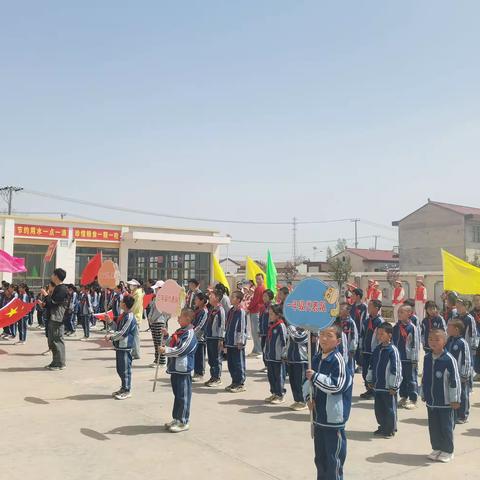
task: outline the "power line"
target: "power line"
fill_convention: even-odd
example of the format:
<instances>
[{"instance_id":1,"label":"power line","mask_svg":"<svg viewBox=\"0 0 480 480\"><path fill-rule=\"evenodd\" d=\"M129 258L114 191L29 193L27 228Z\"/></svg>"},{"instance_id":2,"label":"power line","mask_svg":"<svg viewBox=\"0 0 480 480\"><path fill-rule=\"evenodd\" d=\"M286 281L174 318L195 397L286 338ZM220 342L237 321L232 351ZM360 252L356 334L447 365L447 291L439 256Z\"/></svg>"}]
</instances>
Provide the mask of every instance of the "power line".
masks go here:
<instances>
[{"instance_id":1,"label":"power line","mask_svg":"<svg viewBox=\"0 0 480 480\"><path fill-rule=\"evenodd\" d=\"M0 193L3 198L4 198L8 206L7 214L11 216L12 210L13 193L15 192L15 193L23 190L24 189L20 187L10 186L6 186L1 188L0 189Z\"/></svg>"}]
</instances>

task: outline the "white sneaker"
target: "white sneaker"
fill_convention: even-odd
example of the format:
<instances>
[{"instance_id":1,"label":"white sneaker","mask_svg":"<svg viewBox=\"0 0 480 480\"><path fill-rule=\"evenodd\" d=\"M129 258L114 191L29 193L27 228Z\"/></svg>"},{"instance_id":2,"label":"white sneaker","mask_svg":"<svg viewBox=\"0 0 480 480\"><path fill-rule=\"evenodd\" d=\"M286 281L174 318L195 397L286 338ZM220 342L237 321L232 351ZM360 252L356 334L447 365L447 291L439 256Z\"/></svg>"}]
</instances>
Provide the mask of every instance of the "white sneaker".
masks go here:
<instances>
[{"instance_id":1,"label":"white sneaker","mask_svg":"<svg viewBox=\"0 0 480 480\"><path fill-rule=\"evenodd\" d=\"M426 457L431 460L436 461L441 452L440 450L434 450Z\"/></svg>"},{"instance_id":2,"label":"white sneaker","mask_svg":"<svg viewBox=\"0 0 480 480\"><path fill-rule=\"evenodd\" d=\"M271 403L276 397L276 395L272 394L272 395L264 399L266 400L263 400L267 403Z\"/></svg>"},{"instance_id":3,"label":"white sneaker","mask_svg":"<svg viewBox=\"0 0 480 480\"><path fill-rule=\"evenodd\" d=\"M219 379L214 379L210 384L209 386L212 387L221 386L222 384L221 380Z\"/></svg>"},{"instance_id":4,"label":"white sneaker","mask_svg":"<svg viewBox=\"0 0 480 480\"><path fill-rule=\"evenodd\" d=\"M229 391L231 393L239 393L244 392L246 391L246 387L243 385L238 385L230 388Z\"/></svg>"},{"instance_id":5,"label":"white sneaker","mask_svg":"<svg viewBox=\"0 0 480 480\"><path fill-rule=\"evenodd\" d=\"M25 341L18 341L20 342L16 342L15 345L25 345Z\"/></svg>"},{"instance_id":6,"label":"white sneaker","mask_svg":"<svg viewBox=\"0 0 480 480\"><path fill-rule=\"evenodd\" d=\"M114 398L118 400L123 400L127 399L131 397L131 393L129 392L121 392L117 394Z\"/></svg>"},{"instance_id":7,"label":"white sneaker","mask_svg":"<svg viewBox=\"0 0 480 480\"><path fill-rule=\"evenodd\" d=\"M199 383L204 382L204 377L200 375L194 375L192 378L192 382L195 383Z\"/></svg>"},{"instance_id":8,"label":"white sneaker","mask_svg":"<svg viewBox=\"0 0 480 480\"><path fill-rule=\"evenodd\" d=\"M398 403L398 407L401 408L405 408L406 404L408 403L408 399L406 398L401 398L399 402Z\"/></svg>"},{"instance_id":9,"label":"white sneaker","mask_svg":"<svg viewBox=\"0 0 480 480\"><path fill-rule=\"evenodd\" d=\"M173 421L164 424L165 429L168 430L172 427L178 423L180 423L176 420L171 420Z\"/></svg>"},{"instance_id":10,"label":"white sneaker","mask_svg":"<svg viewBox=\"0 0 480 480\"><path fill-rule=\"evenodd\" d=\"M189 423L185 424L178 422L180 423L176 423L168 429L172 433L178 433L189 430Z\"/></svg>"},{"instance_id":11,"label":"white sneaker","mask_svg":"<svg viewBox=\"0 0 480 480\"><path fill-rule=\"evenodd\" d=\"M151 368L156 368L157 364L155 363L153 363L148 366Z\"/></svg>"},{"instance_id":12,"label":"white sneaker","mask_svg":"<svg viewBox=\"0 0 480 480\"><path fill-rule=\"evenodd\" d=\"M305 410L308 408L306 404L307 403L298 402L294 402L289 408L295 411L300 411Z\"/></svg>"},{"instance_id":13,"label":"white sneaker","mask_svg":"<svg viewBox=\"0 0 480 480\"><path fill-rule=\"evenodd\" d=\"M412 410L417 408L417 403L409 400L405 403L404 408L408 410Z\"/></svg>"},{"instance_id":14,"label":"white sneaker","mask_svg":"<svg viewBox=\"0 0 480 480\"><path fill-rule=\"evenodd\" d=\"M276 405L277 405L285 403L285 399L284 396L275 396L275 398L269 403Z\"/></svg>"},{"instance_id":15,"label":"white sneaker","mask_svg":"<svg viewBox=\"0 0 480 480\"><path fill-rule=\"evenodd\" d=\"M454 454L453 453L441 452L440 453L437 458L437 461L444 463L449 463L454 458Z\"/></svg>"}]
</instances>

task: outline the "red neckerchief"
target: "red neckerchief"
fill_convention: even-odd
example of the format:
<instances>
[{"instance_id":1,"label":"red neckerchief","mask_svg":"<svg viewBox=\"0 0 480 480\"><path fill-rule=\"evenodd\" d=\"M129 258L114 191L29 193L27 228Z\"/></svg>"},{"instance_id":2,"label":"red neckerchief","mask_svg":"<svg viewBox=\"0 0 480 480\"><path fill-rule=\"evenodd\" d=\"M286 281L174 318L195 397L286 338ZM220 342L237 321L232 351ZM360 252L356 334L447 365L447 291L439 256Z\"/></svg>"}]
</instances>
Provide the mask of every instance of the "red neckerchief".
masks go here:
<instances>
[{"instance_id":1,"label":"red neckerchief","mask_svg":"<svg viewBox=\"0 0 480 480\"><path fill-rule=\"evenodd\" d=\"M351 329L350 331L348 320L342 320L342 328L343 332L347 335L351 333Z\"/></svg>"},{"instance_id":2,"label":"red neckerchief","mask_svg":"<svg viewBox=\"0 0 480 480\"><path fill-rule=\"evenodd\" d=\"M480 324L480 310L478 311L474 309L475 310L472 310L473 315L475 320L477 324Z\"/></svg>"},{"instance_id":3,"label":"red neckerchief","mask_svg":"<svg viewBox=\"0 0 480 480\"><path fill-rule=\"evenodd\" d=\"M187 332L187 331L188 330L180 328L182 329L179 329L171 336L169 344L170 347L175 347L179 339L183 334Z\"/></svg>"},{"instance_id":4,"label":"red neckerchief","mask_svg":"<svg viewBox=\"0 0 480 480\"><path fill-rule=\"evenodd\" d=\"M406 325L400 322L399 327L400 333L404 340L406 340L408 336L408 333L406 329Z\"/></svg>"},{"instance_id":5,"label":"red neckerchief","mask_svg":"<svg viewBox=\"0 0 480 480\"><path fill-rule=\"evenodd\" d=\"M273 334L273 330L279 325L285 322L283 320L282 318L274 323L270 323L268 327L267 338L269 339L271 338Z\"/></svg>"},{"instance_id":6,"label":"red neckerchief","mask_svg":"<svg viewBox=\"0 0 480 480\"><path fill-rule=\"evenodd\" d=\"M372 316L369 316L369 318L367 330L373 331L374 330L373 325L373 320Z\"/></svg>"}]
</instances>

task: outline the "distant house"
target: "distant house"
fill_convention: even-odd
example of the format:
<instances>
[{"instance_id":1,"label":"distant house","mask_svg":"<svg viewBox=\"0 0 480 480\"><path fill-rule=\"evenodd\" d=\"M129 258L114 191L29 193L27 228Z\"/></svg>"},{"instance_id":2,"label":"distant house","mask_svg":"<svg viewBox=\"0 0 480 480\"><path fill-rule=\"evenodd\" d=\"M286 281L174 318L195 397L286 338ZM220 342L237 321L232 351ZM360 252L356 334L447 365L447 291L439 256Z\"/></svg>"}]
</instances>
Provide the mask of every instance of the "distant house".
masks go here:
<instances>
[{"instance_id":1,"label":"distant house","mask_svg":"<svg viewBox=\"0 0 480 480\"><path fill-rule=\"evenodd\" d=\"M400 220L391 223L399 228L399 242L400 270L405 271L425 272L430 271L442 271L441 248L463 259L470 261L480 257L480 208L475 208L428 200L426 204Z\"/></svg>"},{"instance_id":2,"label":"distant house","mask_svg":"<svg viewBox=\"0 0 480 480\"><path fill-rule=\"evenodd\" d=\"M229 258L224 258L219 261L220 264L226 275L236 275L241 267L242 267L242 263L236 261ZM243 267L244 269L245 262L243 262Z\"/></svg>"},{"instance_id":3,"label":"distant house","mask_svg":"<svg viewBox=\"0 0 480 480\"><path fill-rule=\"evenodd\" d=\"M304 273L313 273L328 272L328 263L324 261L313 261L307 260L302 263L303 267L302 268L298 268L300 272L304 271Z\"/></svg>"},{"instance_id":4,"label":"distant house","mask_svg":"<svg viewBox=\"0 0 480 480\"><path fill-rule=\"evenodd\" d=\"M384 272L392 268L398 268L399 264L398 254L391 250L377 250L369 249L347 248L345 250L333 256L332 258L340 258L346 260L348 257L352 266L352 272Z\"/></svg>"}]
</instances>

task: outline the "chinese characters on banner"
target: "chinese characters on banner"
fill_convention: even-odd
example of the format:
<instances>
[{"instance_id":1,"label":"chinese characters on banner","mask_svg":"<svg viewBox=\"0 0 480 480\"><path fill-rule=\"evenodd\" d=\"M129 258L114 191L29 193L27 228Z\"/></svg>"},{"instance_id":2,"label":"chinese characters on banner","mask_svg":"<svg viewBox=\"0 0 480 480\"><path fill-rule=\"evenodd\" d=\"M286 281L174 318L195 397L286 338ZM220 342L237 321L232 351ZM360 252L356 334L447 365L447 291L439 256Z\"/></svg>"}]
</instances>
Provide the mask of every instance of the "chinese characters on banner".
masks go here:
<instances>
[{"instance_id":1,"label":"chinese characters on banner","mask_svg":"<svg viewBox=\"0 0 480 480\"><path fill-rule=\"evenodd\" d=\"M73 237L76 239L81 239L101 241L107 241L120 242L120 231L118 230L101 229L81 228L73 228Z\"/></svg>"},{"instance_id":2,"label":"chinese characters on banner","mask_svg":"<svg viewBox=\"0 0 480 480\"><path fill-rule=\"evenodd\" d=\"M327 312L327 307L325 301L298 300L294 300L286 305L295 311L306 312Z\"/></svg>"},{"instance_id":3,"label":"chinese characters on banner","mask_svg":"<svg viewBox=\"0 0 480 480\"><path fill-rule=\"evenodd\" d=\"M68 238L68 228L66 227L51 226L39 225L35 225L15 224L15 236L31 237L50 238Z\"/></svg>"}]
</instances>

